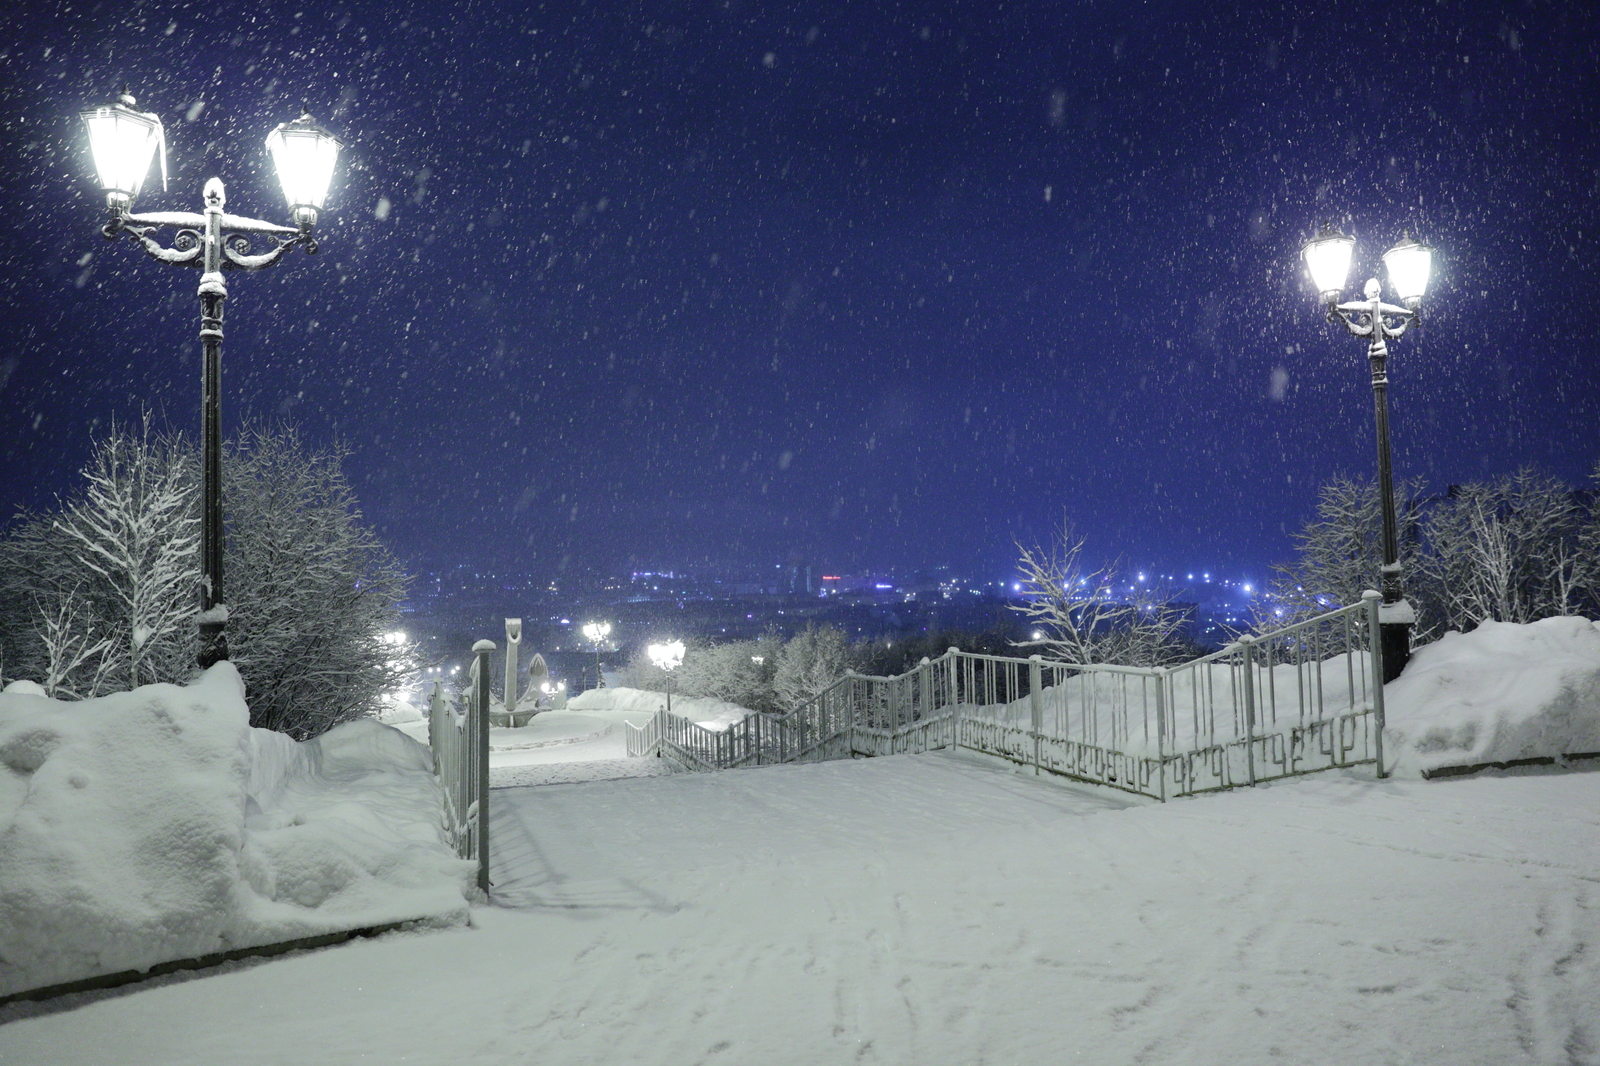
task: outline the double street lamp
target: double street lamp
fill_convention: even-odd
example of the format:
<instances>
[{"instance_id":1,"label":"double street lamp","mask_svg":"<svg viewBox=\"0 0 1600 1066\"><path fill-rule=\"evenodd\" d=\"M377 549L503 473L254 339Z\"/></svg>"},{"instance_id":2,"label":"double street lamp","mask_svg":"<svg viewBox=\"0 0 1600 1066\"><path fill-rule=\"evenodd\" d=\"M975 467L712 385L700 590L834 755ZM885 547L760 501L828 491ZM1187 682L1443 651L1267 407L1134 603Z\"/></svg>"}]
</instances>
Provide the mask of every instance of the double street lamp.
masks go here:
<instances>
[{"instance_id":1,"label":"double street lamp","mask_svg":"<svg viewBox=\"0 0 1600 1066\"><path fill-rule=\"evenodd\" d=\"M1382 549L1380 625L1384 683L1397 679L1410 658L1410 633L1416 615L1404 596L1404 576L1400 559L1390 449L1387 400L1387 341L1400 338L1418 320L1421 303L1431 275L1432 249L1407 235L1382 256L1391 285L1403 306L1382 302L1379 280L1372 278L1365 283L1363 300L1340 302L1354 251L1355 240L1325 226L1322 232L1303 246L1302 257L1325 305L1329 323L1342 323L1351 335L1367 340L1375 407L1382 528Z\"/></svg>"},{"instance_id":2,"label":"double street lamp","mask_svg":"<svg viewBox=\"0 0 1600 1066\"><path fill-rule=\"evenodd\" d=\"M669 643L650 644L647 648L647 653L653 664L667 673L667 695L666 712L671 714L672 673L682 662L686 650L684 644L680 639Z\"/></svg>"},{"instance_id":3,"label":"double street lamp","mask_svg":"<svg viewBox=\"0 0 1600 1066\"><path fill-rule=\"evenodd\" d=\"M583 625L582 632L585 638L594 645L596 658L596 688L604 687L604 681L601 669L601 645L611 633L612 629L611 624L607 622L590 622Z\"/></svg>"},{"instance_id":4,"label":"double street lamp","mask_svg":"<svg viewBox=\"0 0 1600 1066\"><path fill-rule=\"evenodd\" d=\"M114 104L82 110L94 163L110 217L100 231L109 240L125 233L157 262L199 269L203 360L202 476L203 480L202 563L199 663L204 668L228 657L225 629L228 614L223 597L223 533L221 503L220 371L223 307L227 294L225 271L268 269L298 244L310 255L318 251L314 228L328 191L341 142L306 114L273 130L266 139L295 226L287 227L225 212L225 186L214 176L204 184L202 214L183 212L130 213L159 148L165 189L167 165L164 129L158 115L137 111L135 99L125 91ZM170 248L160 245L150 233L166 225L177 228ZM252 239L262 240L266 250L252 254Z\"/></svg>"}]
</instances>

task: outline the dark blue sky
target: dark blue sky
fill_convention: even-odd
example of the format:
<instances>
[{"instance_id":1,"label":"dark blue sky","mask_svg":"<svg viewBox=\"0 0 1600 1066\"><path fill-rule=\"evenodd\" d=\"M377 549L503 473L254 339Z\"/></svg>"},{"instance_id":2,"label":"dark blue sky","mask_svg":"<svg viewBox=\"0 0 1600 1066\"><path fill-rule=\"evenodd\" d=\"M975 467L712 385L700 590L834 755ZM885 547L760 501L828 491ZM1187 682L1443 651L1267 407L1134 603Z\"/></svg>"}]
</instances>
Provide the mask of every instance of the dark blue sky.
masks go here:
<instances>
[{"instance_id":1,"label":"dark blue sky","mask_svg":"<svg viewBox=\"0 0 1600 1066\"><path fill-rule=\"evenodd\" d=\"M231 280L224 362L225 420L291 418L314 442L342 438L365 514L418 569L462 562L530 570L795 557L833 568L949 563L969 572L1010 565L1013 538L1038 539L1066 512L1100 553L1157 565L1250 568L1285 558L1324 478L1373 471L1372 413L1363 346L1325 326L1296 257L1320 219L1359 237L1352 293L1407 225L1440 249L1424 329L1392 349L1395 467L1433 488L1531 465L1577 482L1599 457L1600 19L1593 4L1289 5L1246 17L1197 3L831 4L699 3L376 5L21 4L0 15L1 284L9 319L0 341L0 506L39 505L70 484L96 429L150 407L177 429L199 424L196 278L99 238L100 208L77 111L128 85L169 127L171 191L152 178L138 209L196 210L205 177L227 181L230 209L282 222L286 214L261 141L303 101L350 145L324 216L322 254Z\"/></svg>"}]
</instances>

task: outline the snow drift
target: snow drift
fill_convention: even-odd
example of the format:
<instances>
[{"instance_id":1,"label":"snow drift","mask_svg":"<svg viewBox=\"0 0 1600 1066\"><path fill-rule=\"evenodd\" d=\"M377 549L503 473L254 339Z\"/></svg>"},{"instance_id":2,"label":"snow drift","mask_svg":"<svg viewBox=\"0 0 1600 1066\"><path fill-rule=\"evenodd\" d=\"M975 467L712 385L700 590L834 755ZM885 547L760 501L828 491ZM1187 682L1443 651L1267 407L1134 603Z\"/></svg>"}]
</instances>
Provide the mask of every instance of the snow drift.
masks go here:
<instances>
[{"instance_id":1,"label":"snow drift","mask_svg":"<svg viewBox=\"0 0 1600 1066\"><path fill-rule=\"evenodd\" d=\"M159 684L83 702L53 701L25 682L0 692L0 995L240 948L411 920L453 924L465 921L472 865L456 858L440 839L438 795L427 750L391 728L369 721L349 722L306 744L249 725L242 683L232 663L218 663L188 687Z\"/></svg>"},{"instance_id":2,"label":"snow drift","mask_svg":"<svg viewBox=\"0 0 1600 1066\"><path fill-rule=\"evenodd\" d=\"M1445 768L1600 753L1600 623L1577 617L1554 617L1527 624L1484 622L1469 633L1454 632L1415 650L1403 675L1385 688L1389 749L1396 774L1412 776Z\"/></svg>"}]
</instances>

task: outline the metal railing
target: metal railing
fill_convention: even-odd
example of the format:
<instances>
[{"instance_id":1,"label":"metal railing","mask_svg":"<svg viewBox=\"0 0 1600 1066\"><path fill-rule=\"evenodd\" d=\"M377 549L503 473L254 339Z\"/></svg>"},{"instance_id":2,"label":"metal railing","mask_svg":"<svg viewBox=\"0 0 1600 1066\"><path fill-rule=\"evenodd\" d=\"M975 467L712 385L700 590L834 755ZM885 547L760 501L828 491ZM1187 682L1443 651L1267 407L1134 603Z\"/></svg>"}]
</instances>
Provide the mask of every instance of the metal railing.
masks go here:
<instances>
[{"instance_id":1,"label":"metal railing","mask_svg":"<svg viewBox=\"0 0 1600 1066\"><path fill-rule=\"evenodd\" d=\"M482 640L473 645L473 657L464 694L464 709L458 711L442 682L435 682L429 701L429 739L436 774L443 794L442 824L448 842L459 857L477 862L477 888L486 895L489 891L489 710L490 704L489 659L495 648L494 641Z\"/></svg>"},{"instance_id":2,"label":"metal railing","mask_svg":"<svg viewBox=\"0 0 1600 1066\"><path fill-rule=\"evenodd\" d=\"M1368 592L1361 601L1262 635L1242 638L1218 652L1175 667L1150 668L1071 663L949 652L894 678L847 675L786 716L753 713L726 731L713 731L664 712L627 734L629 755L657 754L691 770L918 752L944 747L969 748L1049 772L1161 799L1250 784L1324 769L1374 763L1383 777L1383 710L1377 592Z\"/></svg>"}]
</instances>

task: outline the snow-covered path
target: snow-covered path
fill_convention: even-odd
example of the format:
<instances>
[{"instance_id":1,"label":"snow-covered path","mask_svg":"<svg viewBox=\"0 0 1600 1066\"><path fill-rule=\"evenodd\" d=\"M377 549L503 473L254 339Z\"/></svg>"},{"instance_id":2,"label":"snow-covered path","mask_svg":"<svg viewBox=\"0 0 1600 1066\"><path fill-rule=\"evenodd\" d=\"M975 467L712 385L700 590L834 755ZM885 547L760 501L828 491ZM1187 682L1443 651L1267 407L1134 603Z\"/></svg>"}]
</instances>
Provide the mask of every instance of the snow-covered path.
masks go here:
<instances>
[{"instance_id":1,"label":"snow-covered path","mask_svg":"<svg viewBox=\"0 0 1600 1066\"><path fill-rule=\"evenodd\" d=\"M1435 783L1330 776L1163 805L1137 805L938 754L496 791L500 907L475 909L475 929L387 937L123 993L66 1012L0 1025L0 1063L839 1063L1600 1063L1600 773L1494 777Z\"/></svg>"}]
</instances>

